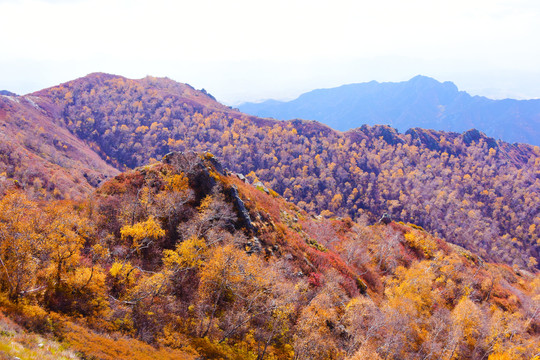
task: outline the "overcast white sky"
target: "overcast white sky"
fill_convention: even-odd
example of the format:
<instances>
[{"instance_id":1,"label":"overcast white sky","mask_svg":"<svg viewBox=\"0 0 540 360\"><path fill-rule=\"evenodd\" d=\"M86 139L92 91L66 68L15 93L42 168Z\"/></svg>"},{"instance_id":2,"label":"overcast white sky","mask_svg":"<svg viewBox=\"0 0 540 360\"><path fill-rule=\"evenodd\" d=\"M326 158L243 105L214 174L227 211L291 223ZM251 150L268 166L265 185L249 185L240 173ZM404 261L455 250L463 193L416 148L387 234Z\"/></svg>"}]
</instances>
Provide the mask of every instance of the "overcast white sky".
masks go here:
<instances>
[{"instance_id":1,"label":"overcast white sky","mask_svg":"<svg viewBox=\"0 0 540 360\"><path fill-rule=\"evenodd\" d=\"M227 104L270 98L289 99L311 89L367 81L403 81L420 74L455 82L460 89L491 97L540 98L540 0L350 0L270 0L266 1L250 0L151 0L0 0L0 88L24 94L80 77L92 72L107 72L138 79L147 75L164 76L205 89Z\"/></svg>"}]
</instances>

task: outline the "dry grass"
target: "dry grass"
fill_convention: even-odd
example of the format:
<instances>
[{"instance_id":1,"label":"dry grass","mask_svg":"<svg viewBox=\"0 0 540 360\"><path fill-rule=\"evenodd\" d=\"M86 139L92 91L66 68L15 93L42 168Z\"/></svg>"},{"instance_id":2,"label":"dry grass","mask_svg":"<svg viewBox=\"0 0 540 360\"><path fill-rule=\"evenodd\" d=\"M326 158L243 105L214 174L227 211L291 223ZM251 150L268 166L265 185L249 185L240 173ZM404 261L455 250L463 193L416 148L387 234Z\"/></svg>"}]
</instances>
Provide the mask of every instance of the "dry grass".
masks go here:
<instances>
[{"instance_id":1,"label":"dry grass","mask_svg":"<svg viewBox=\"0 0 540 360\"><path fill-rule=\"evenodd\" d=\"M53 360L81 359L75 353L64 345L56 341L45 338L39 335L27 332L0 313L0 360L8 360L19 359L24 360L28 359Z\"/></svg>"}]
</instances>

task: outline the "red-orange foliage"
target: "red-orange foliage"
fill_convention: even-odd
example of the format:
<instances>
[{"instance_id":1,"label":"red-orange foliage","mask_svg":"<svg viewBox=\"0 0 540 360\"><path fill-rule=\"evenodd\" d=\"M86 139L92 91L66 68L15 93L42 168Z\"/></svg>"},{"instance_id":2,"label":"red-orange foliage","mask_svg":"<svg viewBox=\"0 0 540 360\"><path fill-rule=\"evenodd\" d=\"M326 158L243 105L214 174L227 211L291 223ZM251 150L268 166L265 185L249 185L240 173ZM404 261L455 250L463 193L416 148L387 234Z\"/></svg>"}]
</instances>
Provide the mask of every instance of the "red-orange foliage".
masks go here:
<instances>
[{"instance_id":1,"label":"red-orange foliage","mask_svg":"<svg viewBox=\"0 0 540 360\"><path fill-rule=\"evenodd\" d=\"M0 275L0 307L31 330L53 332L89 358L177 358L278 359L355 358L370 353L376 358L397 359L436 359L457 356L479 360L505 352L517 359L534 356L538 337L537 298L540 283L534 274L486 262L469 250L446 243L413 224L363 225L348 220L315 217L282 199L219 171L207 156L177 157L177 161L190 161L190 167L170 160L170 164L155 163L114 178L86 202L76 204L67 202L36 203L17 192L1 199L2 212L0 230L0 249L12 246L14 229L22 240L28 234L43 235L44 247L25 246L16 255L0 253L3 262L24 259L39 261L41 272L28 272L23 292L9 297L9 278ZM20 231L32 216L47 221L37 222L38 231ZM241 210L231 186L236 186L250 219Z\"/></svg>"}]
</instances>

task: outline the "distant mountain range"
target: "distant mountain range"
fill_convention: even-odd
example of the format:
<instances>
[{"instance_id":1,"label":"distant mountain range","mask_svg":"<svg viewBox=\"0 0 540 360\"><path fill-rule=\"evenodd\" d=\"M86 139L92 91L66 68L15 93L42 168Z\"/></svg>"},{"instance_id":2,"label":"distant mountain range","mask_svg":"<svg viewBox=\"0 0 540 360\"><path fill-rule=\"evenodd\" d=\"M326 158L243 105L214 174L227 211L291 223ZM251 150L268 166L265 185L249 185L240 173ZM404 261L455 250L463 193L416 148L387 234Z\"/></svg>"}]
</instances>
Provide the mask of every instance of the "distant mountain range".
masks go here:
<instances>
[{"instance_id":1,"label":"distant mountain range","mask_svg":"<svg viewBox=\"0 0 540 360\"><path fill-rule=\"evenodd\" d=\"M282 120L299 118L319 121L337 130L346 131L366 124L371 125L384 124L389 125L403 132L410 128L419 127L445 131L462 132L475 127L489 136L509 142L519 142L540 145L540 100L516 100L512 99L494 100L479 96L472 96L463 91L459 91L453 82L441 82L425 76L416 76L408 81L395 83L390 82L384 83L373 81L367 83L351 84L335 88L314 90L303 94L296 99L288 102L269 100L259 103L244 103L238 107L242 112L261 117L270 117Z\"/></svg>"}]
</instances>

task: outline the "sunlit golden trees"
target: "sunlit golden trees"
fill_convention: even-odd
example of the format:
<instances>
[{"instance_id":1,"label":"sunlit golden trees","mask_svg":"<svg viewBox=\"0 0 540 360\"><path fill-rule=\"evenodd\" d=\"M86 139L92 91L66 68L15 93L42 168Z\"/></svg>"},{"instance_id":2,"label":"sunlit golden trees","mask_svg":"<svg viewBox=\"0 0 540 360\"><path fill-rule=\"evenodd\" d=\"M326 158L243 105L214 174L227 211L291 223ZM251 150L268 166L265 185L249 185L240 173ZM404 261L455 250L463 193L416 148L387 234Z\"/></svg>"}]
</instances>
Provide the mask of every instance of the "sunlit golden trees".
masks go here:
<instances>
[{"instance_id":1,"label":"sunlit golden trees","mask_svg":"<svg viewBox=\"0 0 540 360\"><path fill-rule=\"evenodd\" d=\"M118 77L103 78L95 76L84 79L86 86L59 86L44 93L63 107L64 121L71 130L100 149L100 154L114 165L131 167L143 165L172 151L211 151L232 170L246 174L251 172L274 190L317 214L327 209L337 216L349 216L355 220L362 214L374 222L381 213L390 212L393 218L417 224L454 242L469 247L485 257L532 268L537 267L538 255L529 251L539 237L540 219L534 215L540 200L535 177L540 162L538 149L524 144L512 145L494 141L476 132L459 134L417 129L407 134L399 134L389 126L367 126L345 133L335 132L319 124L297 120L283 123L266 119L257 119L241 115L180 84L173 86L165 79L132 81ZM171 210L166 201L163 206Z\"/></svg>"},{"instance_id":2,"label":"sunlit golden trees","mask_svg":"<svg viewBox=\"0 0 540 360\"><path fill-rule=\"evenodd\" d=\"M23 193L15 192L7 195L0 201L1 214L0 223L0 260L2 268L1 277L2 286L12 300L34 293L46 293L48 305L60 311L80 311L87 314L106 305L104 276L101 270L93 266L94 259L89 259L88 267L81 264L81 252L85 244L92 234L92 229L88 219L81 215L76 205L68 202L53 202L40 209L36 203L29 201ZM79 303L72 307L74 301ZM90 254L95 250L90 249Z\"/></svg>"},{"instance_id":3,"label":"sunlit golden trees","mask_svg":"<svg viewBox=\"0 0 540 360\"><path fill-rule=\"evenodd\" d=\"M2 290L7 291L9 298L15 301L26 293L38 290L42 284L38 284L36 271L44 265L42 255L45 242L40 230L41 221L38 207L21 192L13 192L4 196L0 201L0 278Z\"/></svg>"},{"instance_id":4,"label":"sunlit golden trees","mask_svg":"<svg viewBox=\"0 0 540 360\"><path fill-rule=\"evenodd\" d=\"M62 278L65 273L71 270L77 265L80 258L80 252L84 245L85 237L90 230L87 220L78 215L76 207L68 203L56 203L50 205L44 209L45 223L43 234L45 241L45 248L51 260L54 276L54 286L57 288L61 287L63 279Z\"/></svg>"},{"instance_id":5,"label":"sunlit golden trees","mask_svg":"<svg viewBox=\"0 0 540 360\"><path fill-rule=\"evenodd\" d=\"M138 252L149 247L156 240L165 235L165 231L161 227L154 217L150 216L147 220L131 225L126 225L120 230L122 239L131 239L132 252Z\"/></svg>"},{"instance_id":6,"label":"sunlit golden trees","mask_svg":"<svg viewBox=\"0 0 540 360\"><path fill-rule=\"evenodd\" d=\"M426 324L431 312L431 307L435 299L431 291L434 275L427 262L415 264L409 268L398 267L395 276L390 282L385 291L387 301L383 309L387 319L386 334L383 341L382 352L396 358L405 357L408 353L416 352L421 348L426 336Z\"/></svg>"},{"instance_id":7,"label":"sunlit golden trees","mask_svg":"<svg viewBox=\"0 0 540 360\"><path fill-rule=\"evenodd\" d=\"M326 282L320 291L302 310L298 319L296 333L294 338L295 358L300 359L338 359L343 357L343 353L340 336L345 336L345 328L342 323L347 297L334 278L339 276L337 273L331 272L326 276Z\"/></svg>"},{"instance_id":8,"label":"sunlit golden trees","mask_svg":"<svg viewBox=\"0 0 540 360\"><path fill-rule=\"evenodd\" d=\"M270 194L212 166L211 156L182 155L169 162L152 164L119 176L106 183L89 201L78 203L65 201L31 202L21 192L9 193L0 200L0 301L2 307L22 309L29 304L46 327L51 315L55 331L64 336L62 324L72 320L112 337L133 337L162 348L189 349L204 358L261 359L422 359L427 360L469 358L475 360L494 358L531 359L538 351L538 281L531 272L489 263L462 247L450 245L416 225L395 222L370 225L364 216L358 223L346 218L325 219L307 214L275 194ZM380 174L366 172L366 182L370 182L374 196L383 192L402 201L406 194L389 186L373 187ZM313 194L314 178L292 180L291 194ZM326 153L320 162L333 161L333 169L320 169L326 175L339 176L342 160ZM456 199L456 194L441 191L428 211L442 211L446 198ZM328 189L313 199L313 204L337 197L341 193ZM457 204L464 222L476 216L467 212L472 199ZM411 180L406 173L393 175L387 170L391 185ZM292 134L286 126L275 128L274 142ZM368 160L374 164L391 158L391 153L385 152ZM290 160L301 165L308 153L299 151ZM195 117L195 121L220 125L216 118ZM372 202L357 189L353 199ZM315 166L316 161L308 158L303 166ZM421 212L420 202L409 209ZM230 136L242 139L240 129ZM522 228L529 235L537 228ZM344 186L354 194L353 183ZM344 192L341 202L350 200ZM416 152L419 159L427 154ZM397 169L406 164L394 164Z\"/></svg>"},{"instance_id":9,"label":"sunlit golden trees","mask_svg":"<svg viewBox=\"0 0 540 360\"><path fill-rule=\"evenodd\" d=\"M468 298L464 297L458 303L452 312L451 318L452 322L452 327L451 336L448 349L449 354L447 358L471 358L481 334L481 328L483 325L482 315L477 305Z\"/></svg>"},{"instance_id":10,"label":"sunlit golden trees","mask_svg":"<svg viewBox=\"0 0 540 360\"><path fill-rule=\"evenodd\" d=\"M209 257L201 271L200 284L198 292L198 303L197 307L200 314L199 334L204 337L211 331L216 332L215 321L221 309L230 306L242 296L247 295L244 291L245 282L260 281L260 274L252 271L253 269L246 254L240 250L236 249L231 245L213 248ZM229 336L225 333L225 338Z\"/></svg>"}]
</instances>

